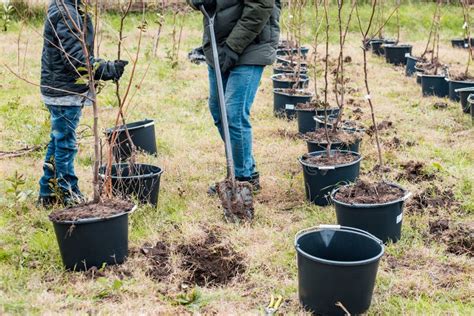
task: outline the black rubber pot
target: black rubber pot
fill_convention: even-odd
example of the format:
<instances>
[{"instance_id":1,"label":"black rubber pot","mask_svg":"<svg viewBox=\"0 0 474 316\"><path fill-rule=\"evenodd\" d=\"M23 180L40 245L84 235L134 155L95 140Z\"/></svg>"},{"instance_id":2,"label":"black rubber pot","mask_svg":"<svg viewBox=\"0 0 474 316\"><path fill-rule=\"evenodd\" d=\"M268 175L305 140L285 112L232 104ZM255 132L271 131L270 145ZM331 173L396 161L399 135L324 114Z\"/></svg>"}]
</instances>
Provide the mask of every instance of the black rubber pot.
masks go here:
<instances>
[{"instance_id":1,"label":"black rubber pot","mask_svg":"<svg viewBox=\"0 0 474 316\"><path fill-rule=\"evenodd\" d=\"M416 80L417 84L421 85L422 81L422 75L424 74L425 70L416 66L415 65L416 76Z\"/></svg>"},{"instance_id":2,"label":"black rubber pot","mask_svg":"<svg viewBox=\"0 0 474 316\"><path fill-rule=\"evenodd\" d=\"M92 267L102 268L104 264L109 265L122 264L128 255L128 222L129 214L135 210L135 208L128 212L116 215L106 218L99 218L74 221L53 222L55 233L59 247L64 267L68 270L75 271L86 271Z\"/></svg>"},{"instance_id":3,"label":"black rubber pot","mask_svg":"<svg viewBox=\"0 0 474 316\"><path fill-rule=\"evenodd\" d=\"M297 120L298 124L298 129L299 133L304 134L308 132L316 131L316 123L314 119L315 116L325 116L325 109L311 110L307 110L301 109L303 110L296 109ZM338 114L340 110L339 108L328 109L328 114L333 116Z\"/></svg>"},{"instance_id":4,"label":"black rubber pot","mask_svg":"<svg viewBox=\"0 0 474 316\"><path fill-rule=\"evenodd\" d=\"M385 54L384 45L391 45L396 43L396 41L395 40L383 39L374 39L370 41L370 44L372 51L375 55L382 56Z\"/></svg>"},{"instance_id":5,"label":"black rubber pot","mask_svg":"<svg viewBox=\"0 0 474 316\"><path fill-rule=\"evenodd\" d=\"M443 98L449 96L449 85L445 78L447 78L443 75L430 75L422 74L421 77L422 92L423 96L435 96Z\"/></svg>"},{"instance_id":6,"label":"black rubber pot","mask_svg":"<svg viewBox=\"0 0 474 316\"><path fill-rule=\"evenodd\" d=\"M352 144L347 144L340 142L336 142L331 144L331 150L335 150L350 151L358 153L360 152L360 145L362 140L358 139L357 141ZM323 151L327 149L327 144L324 144L312 141L307 141L308 154L309 153L320 151Z\"/></svg>"},{"instance_id":7,"label":"black rubber pot","mask_svg":"<svg viewBox=\"0 0 474 316\"><path fill-rule=\"evenodd\" d=\"M115 130L118 133L114 148L114 154L116 161L124 161L130 158L132 149L126 130L127 128L131 139L137 150L145 152L151 155L156 155L157 151L155 129L155 124L153 120L145 120L124 125L117 128L108 128L105 133L108 140L110 143L112 134Z\"/></svg>"},{"instance_id":8,"label":"black rubber pot","mask_svg":"<svg viewBox=\"0 0 474 316\"><path fill-rule=\"evenodd\" d=\"M451 40L452 47L455 48L465 48L465 39L455 39Z\"/></svg>"},{"instance_id":9,"label":"black rubber pot","mask_svg":"<svg viewBox=\"0 0 474 316\"><path fill-rule=\"evenodd\" d=\"M349 204L339 201L335 198L336 193L341 189L339 188L335 189L331 194L331 199L335 205L338 224L357 228L368 232L374 235L385 243L390 241L395 242L401 239L401 235L403 216L403 209L404 203L411 195L409 192L397 185L391 184L396 187L403 189L405 196L398 200L383 204Z\"/></svg>"},{"instance_id":10,"label":"black rubber pot","mask_svg":"<svg viewBox=\"0 0 474 316\"><path fill-rule=\"evenodd\" d=\"M307 200L319 206L325 206L329 204L330 200L329 195L334 188L342 183L349 183L353 182L358 178L360 170L360 163L362 159L361 155L355 152L348 152L358 158L356 160L350 163L342 165L322 167L315 166L307 163L304 158L306 156L302 156L299 160L303 168L305 187ZM325 155L327 151L319 151L310 153L308 154L312 156ZM332 151L334 154L336 151Z\"/></svg>"},{"instance_id":11,"label":"black rubber pot","mask_svg":"<svg viewBox=\"0 0 474 316\"><path fill-rule=\"evenodd\" d=\"M307 75L301 74L300 75L300 79L298 84L296 80L291 81L285 80L282 79L287 75L285 74L279 74L277 75L273 75L271 78L273 82L273 88L276 89L292 89L296 87L298 89L302 89L307 88L309 83L309 79Z\"/></svg>"},{"instance_id":12,"label":"black rubber pot","mask_svg":"<svg viewBox=\"0 0 474 316\"><path fill-rule=\"evenodd\" d=\"M359 315L364 313L370 308L380 260L384 254L385 249L382 242L375 237L368 233L354 228L334 225L323 225L299 232L295 238L295 246L297 254L298 278L298 288L300 304L308 311L315 315L345 315L344 311L336 305L339 301L352 315Z\"/></svg>"},{"instance_id":13,"label":"black rubber pot","mask_svg":"<svg viewBox=\"0 0 474 316\"><path fill-rule=\"evenodd\" d=\"M398 65L406 65L407 61L407 56L411 55L412 49L412 45L403 45L385 44L384 47L386 61L391 64Z\"/></svg>"},{"instance_id":14,"label":"black rubber pot","mask_svg":"<svg viewBox=\"0 0 474 316\"><path fill-rule=\"evenodd\" d=\"M283 74L294 74L296 70L294 68L280 67L274 67L273 69L273 73L274 75ZM301 68L300 71L301 74L306 75L307 75L308 71L308 69L306 68Z\"/></svg>"},{"instance_id":15,"label":"black rubber pot","mask_svg":"<svg viewBox=\"0 0 474 316\"><path fill-rule=\"evenodd\" d=\"M463 88L467 88L474 87L474 81L463 81L449 80L447 79L449 86L449 97L452 101L456 101L457 102L461 101L461 98L459 94L456 90Z\"/></svg>"},{"instance_id":16,"label":"black rubber pot","mask_svg":"<svg viewBox=\"0 0 474 316\"><path fill-rule=\"evenodd\" d=\"M471 111L471 107L468 101L469 96L472 94L474 95L474 87L468 87L466 88L461 88L456 90L460 97L460 101L462 109L464 113L470 113Z\"/></svg>"},{"instance_id":17,"label":"black rubber pot","mask_svg":"<svg viewBox=\"0 0 474 316\"><path fill-rule=\"evenodd\" d=\"M419 59L410 55L406 57L406 69L405 74L410 77L416 74L417 71L415 67Z\"/></svg>"},{"instance_id":18,"label":"black rubber pot","mask_svg":"<svg viewBox=\"0 0 474 316\"><path fill-rule=\"evenodd\" d=\"M274 99L274 115L280 118L284 117L288 119L293 119L296 117L296 113L295 108L297 104L309 102L312 98L313 94L304 90L297 90L298 95L289 94L286 89L273 89Z\"/></svg>"},{"instance_id":19,"label":"black rubber pot","mask_svg":"<svg viewBox=\"0 0 474 316\"><path fill-rule=\"evenodd\" d=\"M158 202L161 176L164 171L160 168L155 166L142 164L137 164L132 167L128 164L117 164L112 166L111 174L113 193L116 196L124 199L137 198L142 203L148 203L157 207ZM99 172L102 179L105 178L106 168L102 167Z\"/></svg>"},{"instance_id":20,"label":"black rubber pot","mask_svg":"<svg viewBox=\"0 0 474 316\"><path fill-rule=\"evenodd\" d=\"M297 48L290 48L284 47L286 48L279 48L276 53L278 57L279 56L287 56L294 55L296 56L298 52ZM301 55L305 58L306 58L309 52L309 48L304 46L303 45L300 49Z\"/></svg>"}]
</instances>

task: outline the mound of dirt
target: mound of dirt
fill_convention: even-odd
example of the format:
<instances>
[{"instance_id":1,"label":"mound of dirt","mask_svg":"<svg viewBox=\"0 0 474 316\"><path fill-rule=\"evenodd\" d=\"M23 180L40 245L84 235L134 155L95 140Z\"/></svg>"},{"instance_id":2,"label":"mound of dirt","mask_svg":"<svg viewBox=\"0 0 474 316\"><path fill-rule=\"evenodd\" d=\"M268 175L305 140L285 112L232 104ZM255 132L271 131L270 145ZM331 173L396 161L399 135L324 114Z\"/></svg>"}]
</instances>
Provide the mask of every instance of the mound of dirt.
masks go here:
<instances>
[{"instance_id":1,"label":"mound of dirt","mask_svg":"<svg viewBox=\"0 0 474 316\"><path fill-rule=\"evenodd\" d=\"M405 196L405 192L401 189L384 182L372 183L360 180L356 184L343 187L339 190L335 196L336 200L349 204L381 204L399 200Z\"/></svg>"},{"instance_id":2,"label":"mound of dirt","mask_svg":"<svg viewBox=\"0 0 474 316\"><path fill-rule=\"evenodd\" d=\"M207 231L204 240L197 240L193 243L189 243L172 246L166 242L160 241L153 247L146 246L142 247L142 253L148 258L151 266L147 274L159 283L167 280L171 274L181 275L183 279L181 281L187 283L196 285L202 287L213 287L227 284L237 276L245 272L246 268L244 261L244 257L240 254L228 243L222 240L218 232L214 231ZM170 259L173 255L180 259L177 267L173 267Z\"/></svg>"},{"instance_id":3,"label":"mound of dirt","mask_svg":"<svg viewBox=\"0 0 474 316\"><path fill-rule=\"evenodd\" d=\"M275 135L279 137L288 139L293 140L297 140L302 138L301 134L291 131L284 129L278 129L275 134Z\"/></svg>"},{"instance_id":4,"label":"mound of dirt","mask_svg":"<svg viewBox=\"0 0 474 316\"><path fill-rule=\"evenodd\" d=\"M451 224L448 219L440 219L438 220L430 221L429 228L430 235L444 243L447 246L446 251L456 255L466 255L470 257L474 257L474 222L468 223Z\"/></svg>"},{"instance_id":5,"label":"mound of dirt","mask_svg":"<svg viewBox=\"0 0 474 316\"><path fill-rule=\"evenodd\" d=\"M382 121L382 122L377 125L377 130L380 132L386 130L392 129L394 125L393 122L385 120ZM375 129L374 125L373 125L369 127L369 129L365 132L370 136L371 136L375 134Z\"/></svg>"},{"instance_id":6,"label":"mound of dirt","mask_svg":"<svg viewBox=\"0 0 474 316\"><path fill-rule=\"evenodd\" d=\"M419 161L414 161L412 160L400 165L404 172L398 174L396 177L397 181L404 179L411 182L428 181L435 180L436 176L425 171L425 167L426 167L424 163Z\"/></svg>"},{"instance_id":7,"label":"mound of dirt","mask_svg":"<svg viewBox=\"0 0 474 316\"><path fill-rule=\"evenodd\" d=\"M414 194L411 200L407 205L407 212L412 214L419 213L423 212L425 210L429 210L430 214L434 215L437 214L438 210L445 210L450 211L459 206L459 202L455 198L454 193L451 188L445 189L441 189L437 186L432 186L419 193Z\"/></svg>"}]
</instances>

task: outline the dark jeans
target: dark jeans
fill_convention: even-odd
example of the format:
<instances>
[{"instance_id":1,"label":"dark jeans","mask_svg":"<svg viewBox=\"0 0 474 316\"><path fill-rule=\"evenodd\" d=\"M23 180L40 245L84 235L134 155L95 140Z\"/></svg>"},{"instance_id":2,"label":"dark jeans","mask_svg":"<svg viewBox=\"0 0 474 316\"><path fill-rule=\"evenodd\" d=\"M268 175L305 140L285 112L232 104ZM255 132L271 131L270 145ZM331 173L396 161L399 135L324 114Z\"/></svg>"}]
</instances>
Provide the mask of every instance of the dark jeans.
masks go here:
<instances>
[{"instance_id":1,"label":"dark jeans","mask_svg":"<svg viewBox=\"0 0 474 316\"><path fill-rule=\"evenodd\" d=\"M241 178L250 178L255 171L256 165L253 153L253 141L252 128L250 120L250 111L254 101L260 82L264 68L264 66L243 65L235 67L225 74L223 74L223 80L226 104L234 162L235 176ZM213 68L209 67L210 96L209 103L210 110L215 124L219 130L222 138L223 135L222 124L220 116L216 76Z\"/></svg>"},{"instance_id":2,"label":"dark jeans","mask_svg":"<svg viewBox=\"0 0 474 316\"><path fill-rule=\"evenodd\" d=\"M47 105L51 118L51 139L47 149L46 156L43 168L44 174L40 181L40 197L47 197L55 196L63 198L68 198L76 196L82 196L78 186L78 179L75 174L74 165L74 160L77 153L77 147L76 130L81 116L82 106L57 106Z\"/></svg>"}]
</instances>

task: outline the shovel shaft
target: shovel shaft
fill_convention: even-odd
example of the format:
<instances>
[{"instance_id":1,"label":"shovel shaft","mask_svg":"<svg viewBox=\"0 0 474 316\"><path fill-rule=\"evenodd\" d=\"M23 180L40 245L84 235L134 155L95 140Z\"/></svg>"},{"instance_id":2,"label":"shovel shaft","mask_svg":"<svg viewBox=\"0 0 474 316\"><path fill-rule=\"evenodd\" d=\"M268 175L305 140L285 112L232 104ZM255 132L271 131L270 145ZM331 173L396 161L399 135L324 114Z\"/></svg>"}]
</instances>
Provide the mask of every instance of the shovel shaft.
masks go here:
<instances>
[{"instance_id":1,"label":"shovel shaft","mask_svg":"<svg viewBox=\"0 0 474 316\"><path fill-rule=\"evenodd\" d=\"M227 162L227 169L228 177L232 182L232 184L235 184L235 178L234 161L233 157L227 113L222 75L221 71L218 51L217 47L217 43L214 26L215 16L210 16L203 6L201 6L200 9L208 21L211 40L212 52L213 52L214 68L216 77L218 92L220 111L223 132L224 136L225 150Z\"/></svg>"}]
</instances>

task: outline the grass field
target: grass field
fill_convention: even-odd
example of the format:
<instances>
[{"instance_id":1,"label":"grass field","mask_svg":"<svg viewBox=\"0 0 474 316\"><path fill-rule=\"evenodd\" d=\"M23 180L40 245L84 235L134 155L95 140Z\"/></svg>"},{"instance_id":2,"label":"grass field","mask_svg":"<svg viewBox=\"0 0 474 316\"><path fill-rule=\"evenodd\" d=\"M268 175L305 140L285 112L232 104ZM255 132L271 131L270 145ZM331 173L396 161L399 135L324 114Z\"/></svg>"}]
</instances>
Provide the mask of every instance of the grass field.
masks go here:
<instances>
[{"instance_id":1,"label":"grass field","mask_svg":"<svg viewBox=\"0 0 474 316\"><path fill-rule=\"evenodd\" d=\"M293 238L300 229L336 221L333 207L320 208L305 202L302 171L296 159L307 151L304 142L293 137L297 130L296 123L277 119L272 115L273 101L269 67L265 73L253 111L256 156L262 177L263 190L256 198L256 219L252 225L233 225L224 223L218 201L206 195L207 186L225 175L224 150L207 109L207 70L205 66L193 65L186 60L186 52L199 45L201 33L200 18L196 13L186 18L179 64L174 70L165 55L170 46L171 24L165 24L158 60L151 58L150 53L156 25L150 21L137 74L142 76L150 62L150 69L128 113L129 121L152 117L156 122L159 158L141 156L138 161L156 164L165 169L158 209L142 206L131 218L131 256L124 265L90 273L70 273L63 271L54 232L47 211L34 207L42 168L43 150L18 158L0 160L0 314L141 314L182 314L191 313L214 314L261 314L272 294L285 297L282 314L303 314L298 304L297 271ZM370 81L378 120L392 122L381 132L385 160L391 169L386 176L411 190L415 197L407 204L402 241L388 246L380 268L370 314L470 315L474 313L472 248L474 201L474 130L469 116L462 114L459 104L448 102L447 109L435 109L436 98L422 98L420 88L413 78L405 78L403 69L390 66L381 59L369 56ZM49 131L48 114L41 102L38 88L16 78L5 67L0 67L0 151L12 151L22 147L47 144ZM203 244L208 234L215 235L220 247L235 250L229 256L243 266L244 271L221 286L201 286L192 291L185 287L190 273L180 268L181 253L177 252L169 259L172 274L157 279L152 272L157 266L139 251L143 245L163 242L177 249L182 245ZM18 64L17 45L20 26L15 22L8 33L0 33L0 63L6 64L34 82L38 82L42 41L38 22L22 29L20 44L21 58ZM362 123L370 127L369 109L364 100L362 61L359 32L352 28L346 52L353 59L347 66L352 104L346 111L347 118L359 116ZM413 43L415 55L423 52L433 8L431 4L404 6L402 12L402 41ZM92 123L92 110L86 109L83 115L76 168L83 192L91 196L93 146L89 128ZM461 36L462 16L458 7L449 7L443 17L441 60L462 70L466 52L451 48L449 38ZM110 83L99 96L101 129L111 126L117 109ZM114 59L117 16L106 16L101 57ZM370 178L376 159L375 139L365 136L361 151L364 156L362 171L364 178ZM126 46L133 56L139 15L128 20ZM422 163L421 173L412 178L405 175L403 165L411 160ZM465 241L472 256L452 254L453 243ZM450 228L441 234L433 223L444 219L450 220ZM336 60L336 43L331 45L331 59ZM390 22L386 32L394 37L394 25ZM354 113L359 104L363 114Z\"/></svg>"}]
</instances>

